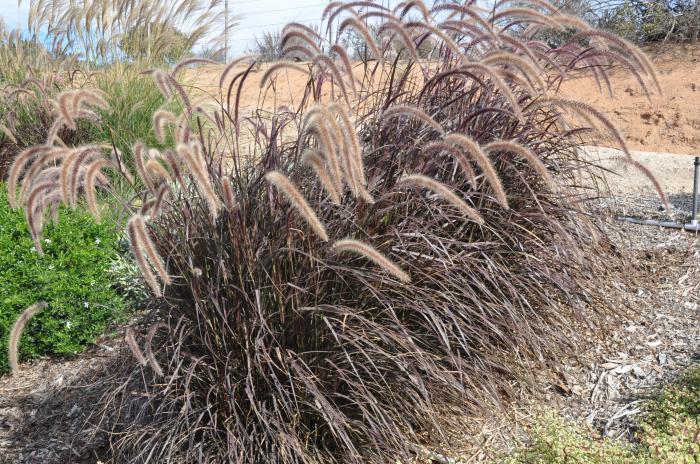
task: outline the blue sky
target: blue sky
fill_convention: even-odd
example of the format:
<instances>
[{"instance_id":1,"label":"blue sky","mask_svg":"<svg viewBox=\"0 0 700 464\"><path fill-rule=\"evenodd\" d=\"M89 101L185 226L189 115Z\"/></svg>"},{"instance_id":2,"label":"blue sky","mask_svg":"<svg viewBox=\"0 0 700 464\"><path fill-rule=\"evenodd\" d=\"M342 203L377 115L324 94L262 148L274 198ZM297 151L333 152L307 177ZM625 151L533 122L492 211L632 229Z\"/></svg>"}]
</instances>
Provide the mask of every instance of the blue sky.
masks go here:
<instances>
[{"instance_id":1,"label":"blue sky","mask_svg":"<svg viewBox=\"0 0 700 464\"><path fill-rule=\"evenodd\" d=\"M318 23L322 12L328 2L323 0L289 0L285 1L275 0L229 0L230 10L233 15L241 15L239 27L233 29L230 39L231 55L239 54L244 51L254 43L254 36L259 36L265 31L280 29L287 23L293 21L301 22L305 24Z\"/></svg>"},{"instance_id":2,"label":"blue sky","mask_svg":"<svg viewBox=\"0 0 700 464\"><path fill-rule=\"evenodd\" d=\"M234 28L230 37L230 56L235 56L251 48L254 43L254 36L260 36L266 31L279 29L285 24L292 21L302 22L308 24L319 21L323 8L328 4L328 0L229 0L229 7L232 16L241 16L239 27ZM22 5L18 7L18 0L0 0L0 14L5 22L8 29L13 29L19 25L22 29L26 29L29 6L29 0L23 0ZM396 4L400 0L390 0L391 5Z\"/></svg>"},{"instance_id":3,"label":"blue sky","mask_svg":"<svg viewBox=\"0 0 700 464\"><path fill-rule=\"evenodd\" d=\"M0 0L0 14L5 22L7 29L12 30L19 25L23 28L26 28L27 18L29 8L29 4L28 0L24 0L21 6L18 6L18 0Z\"/></svg>"},{"instance_id":4,"label":"blue sky","mask_svg":"<svg viewBox=\"0 0 700 464\"><path fill-rule=\"evenodd\" d=\"M255 36L259 37L266 31L279 29L285 24L292 21L302 22L306 24L317 23L325 6L330 0L229 0L231 15L241 15L239 27L234 28L230 37L230 57L243 53L253 46ZM12 29L19 25L22 29L26 28L29 0L23 0L19 8L17 0L0 0L0 13L8 28ZM383 0L384 4L396 5L400 0Z\"/></svg>"}]
</instances>

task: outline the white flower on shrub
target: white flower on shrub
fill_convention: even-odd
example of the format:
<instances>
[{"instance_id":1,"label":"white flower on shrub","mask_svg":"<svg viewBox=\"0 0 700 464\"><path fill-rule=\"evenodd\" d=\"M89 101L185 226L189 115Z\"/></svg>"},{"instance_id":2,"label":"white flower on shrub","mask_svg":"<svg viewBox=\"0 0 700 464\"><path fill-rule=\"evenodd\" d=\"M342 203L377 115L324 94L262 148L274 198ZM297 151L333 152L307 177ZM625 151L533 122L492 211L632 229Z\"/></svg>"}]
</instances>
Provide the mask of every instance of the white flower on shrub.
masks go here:
<instances>
[{"instance_id":1,"label":"white flower on shrub","mask_svg":"<svg viewBox=\"0 0 700 464\"><path fill-rule=\"evenodd\" d=\"M30 250L30 252L35 253L37 251L35 246L32 246Z\"/></svg>"},{"instance_id":2,"label":"white flower on shrub","mask_svg":"<svg viewBox=\"0 0 700 464\"><path fill-rule=\"evenodd\" d=\"M46 238L48 239L44 239L44 243L49 244L51 244L52 243L50 239Z\"/></svg>"},{"instance_id":3,"label":"white flower on shrub","mask_svg":"<svg viewBox=\"0 0 700 464\"><path fill-rule=\"evenodd\" d=\"M83 304L84 308L89 308L89 303L86 301L84 301Z\"/></svg>"},{"instance_id":4,"label":"white flower on shrub","mask_svg":"<svg viewBox=\"0 0 700 464\"><path fill-rule=\"evenodd\" d=\"M72 323L69 319L67 322L66 320L65 326L66 328L70 328L72 325Z\"/></svg>"},{"instance_id":5,"label":"white flower on shrub","mask_svg":"<svg viewBox=\"0 0 700 464\"><path fill-rule=\"evenodd\" d=\"M101 242L100 238L96 238L95 240L95 244L99 245Z\"/></svg>"}]
</instances>

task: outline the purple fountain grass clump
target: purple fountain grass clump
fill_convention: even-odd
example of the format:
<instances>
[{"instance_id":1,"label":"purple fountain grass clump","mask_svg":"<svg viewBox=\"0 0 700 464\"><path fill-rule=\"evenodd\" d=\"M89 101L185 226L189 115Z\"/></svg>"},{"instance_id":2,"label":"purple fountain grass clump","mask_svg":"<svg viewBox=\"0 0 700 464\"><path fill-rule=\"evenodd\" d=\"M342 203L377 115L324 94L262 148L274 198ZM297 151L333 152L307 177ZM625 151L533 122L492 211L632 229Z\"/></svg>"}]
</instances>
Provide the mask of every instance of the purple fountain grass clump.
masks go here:
<instances>
[{"instance_id":1,"label":"purple fountain grass clump","mask_svg":"<svg viewBox=\"0 0 700 464\"><path fill-rule=\"evenodd\" d=\"M484 12L470 4L439 4L430 9L420 0L405 1L393 10L363 1L331 2L324 11L329 39L298 23L284 28L285 49L306 55L310 63L272 63L260 76L261 95L279 97L281 71L297 72L306 80L300 98L283 107L246 110L241 105L243 89L254 72L255 58L245 57L228 64L220 74L217 110L191 97L177 80L179 70L201 62L186 59L171 72L156 70L149 72L165 97L184 102L182 114L157 111L152 120L158 140L170 143L167 129L173 125L172 146L158 152L134 145L137 198L127 205L133 213L126 227L134 257L154 297L156 323L145 334L145 355L132 328L124 337L136 360L104 400L104 418L117 462L277 462L283 464L409 462L425 437L440 439L453 419L445 410L484 414L513 398L533 381L533 375L581 342L582 327L600 329L612 308L590 302L603 300L598 280L611 276L619 259L607 241L599 212L577 192L576 202L569 199L581 176L598 177L588 162L580 157L577 120L567 116L569 110L587 124L601 124L627 153L624 139L595 108L556 96L559 85L572 69L591 72L602 82L601 64L630 52L621 62L650 89L655 78L646 61L625 43L582 27L574 19L553 12L546 0L535 0L512 7L504 0L494 11ZM31 234L38 241L47 211L62 201L74 205L83 189L92 212L100 214L94 193L111 156L102 149L63 146L57 139L59 129L85 116L97 99L63 96L46 146L23 151L11 169L8 185L13 206L25 206ZM352 64L341 33L353 29L377 61ZM578 42L551 49L536 39L541 31L579 28ZM377 32L367 26L376 21L387 21Z\"/></svg>"}]
</instances>

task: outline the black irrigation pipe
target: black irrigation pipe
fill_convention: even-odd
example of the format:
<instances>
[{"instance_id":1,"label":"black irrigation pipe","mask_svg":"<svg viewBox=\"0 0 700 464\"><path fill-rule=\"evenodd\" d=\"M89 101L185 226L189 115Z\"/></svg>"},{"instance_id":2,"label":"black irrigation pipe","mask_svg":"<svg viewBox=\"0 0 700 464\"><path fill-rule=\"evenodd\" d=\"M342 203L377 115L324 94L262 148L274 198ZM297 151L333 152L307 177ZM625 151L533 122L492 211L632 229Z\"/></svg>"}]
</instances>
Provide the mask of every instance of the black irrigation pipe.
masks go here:
<instances>
[{"instance_id":1,"label":"black irrigation pipe","mask_svg":"<svg viewBox=\"0 0 700 464\"><path fill-rule=\"evenodd\" d=\"M668 228L672 228L695 232L700 232L700 224L698 224L697 216L698 210L698 191L700 179L700 157L696 156L694 160L694 176L693 185L692 208L692 213L690 222L685 224L669 221L648 220L622 216L616 218L621 221L635 224L656 226Z\"/></svg>"}]
</instances>

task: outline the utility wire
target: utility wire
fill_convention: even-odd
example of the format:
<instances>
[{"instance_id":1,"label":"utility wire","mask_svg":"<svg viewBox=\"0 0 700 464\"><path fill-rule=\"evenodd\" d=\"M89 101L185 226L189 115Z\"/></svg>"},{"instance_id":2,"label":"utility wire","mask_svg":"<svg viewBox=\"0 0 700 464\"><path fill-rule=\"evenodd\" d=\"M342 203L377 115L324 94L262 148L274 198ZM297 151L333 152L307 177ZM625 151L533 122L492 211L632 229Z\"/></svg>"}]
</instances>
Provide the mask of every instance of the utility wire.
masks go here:
<instances>
[{"instance_id":1,"label":"utility wire","mask_svg":"<svg viewBox=\"0 0 700 464\"><path fill-rule=\"evenodd\" d=\"M306 5L302 5L295 7L286 8L270 10L259 11L247 13L247 11L239 14L244 18L250 15L254 15L267 14L277 12L290 11L307 8L313 8L327 5L325 2L320 4Z\"/></svg>"}]
</instances>

